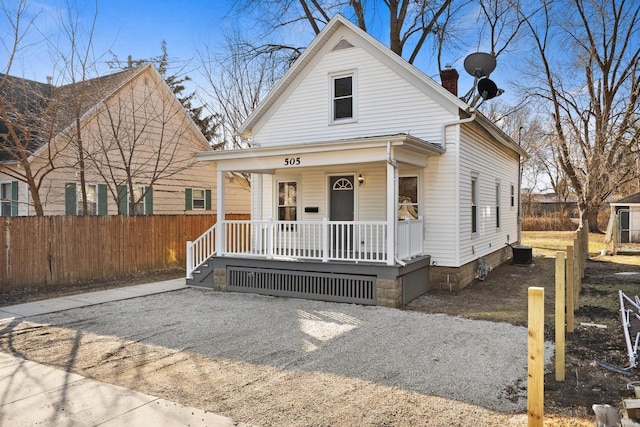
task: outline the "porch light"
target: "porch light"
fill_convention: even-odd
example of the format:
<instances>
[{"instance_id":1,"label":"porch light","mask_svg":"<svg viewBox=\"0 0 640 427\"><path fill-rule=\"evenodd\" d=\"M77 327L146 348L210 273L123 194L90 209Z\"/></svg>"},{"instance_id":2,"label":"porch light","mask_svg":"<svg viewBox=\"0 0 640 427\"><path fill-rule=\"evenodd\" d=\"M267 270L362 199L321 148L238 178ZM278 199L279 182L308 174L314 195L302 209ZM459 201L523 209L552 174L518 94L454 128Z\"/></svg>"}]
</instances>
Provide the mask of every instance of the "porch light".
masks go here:
<instances>
[{"instance_id":1,"label":"porch light","mask_svg":"<svg viewBox=\"0 0 640 427\"><path fill-rule=\"evenodd\" d=\"M365 182L365 178L360 174L359 173L358 179L359 185L363 185Z\"/></svg>"}]
</instances>

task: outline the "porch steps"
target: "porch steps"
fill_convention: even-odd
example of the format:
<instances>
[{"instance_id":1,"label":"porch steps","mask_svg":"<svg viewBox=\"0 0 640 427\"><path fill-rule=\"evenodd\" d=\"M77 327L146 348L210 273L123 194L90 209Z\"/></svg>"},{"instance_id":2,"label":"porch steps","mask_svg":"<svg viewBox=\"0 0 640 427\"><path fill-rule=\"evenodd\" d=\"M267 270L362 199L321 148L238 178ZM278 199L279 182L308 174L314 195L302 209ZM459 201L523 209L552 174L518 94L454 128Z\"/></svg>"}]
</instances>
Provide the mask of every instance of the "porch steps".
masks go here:
<instances>
[{"instance_id":1,"label":"porch steps","mask_svg":"<svg viewBox=\"0 0 640 427\"><path fill-rule=\"evenodd\" d=\"M214 269L212 260L210 259L202 265L196 270L192 272L192 279L186 279L186 284L189 286L195 286L213 288L213 277L212 277Z\"/></svg>"}]
</instances>

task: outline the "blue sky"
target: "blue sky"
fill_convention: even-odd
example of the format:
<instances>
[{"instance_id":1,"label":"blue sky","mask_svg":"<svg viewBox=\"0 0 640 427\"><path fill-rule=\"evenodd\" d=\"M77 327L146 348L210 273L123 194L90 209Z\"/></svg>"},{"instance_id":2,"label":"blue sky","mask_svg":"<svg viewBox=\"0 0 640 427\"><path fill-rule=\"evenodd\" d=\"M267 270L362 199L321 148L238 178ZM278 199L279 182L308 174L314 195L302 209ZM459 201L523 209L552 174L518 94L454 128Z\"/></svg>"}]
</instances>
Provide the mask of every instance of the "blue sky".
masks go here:
<instances>
[{"instance_id":1,"label":"blue sky","mask_svg":"<svg viewBox=\"0 0 640 427\"><path fill-rule=\"evenodd\" d=\"M191 59L185 70L195 81L199 79L197 51L205 46L214 47L223 43L225 31L229 31L236 25L248 25L249 19L236 24L228 12L235 0L192 0L186 1L152 0L98 0L97 12L93 1L67 0L77 4L81 17L80 23L85 29L89 26L93 17L97 16L93 46L96 55L103 54L110 50L123 62L129 54L135 59L151 58L161 53L160 47L162 40L166 40L170 57L178 67ZM14 65L10 74L45 82L48 75L53 75L55 84L60 84L61 71L57 71L51 56L51 50L45 43L39 42L21 53L22 61ZM28 1L31 12L41 11L35 22L38 32L30 30L33 41L43 38L39 33L45 34L60 45L64 45L64 39L58 39L58 22L66 10L66 0ZM475 50L475 41L471 41L467 52L451 52L443 61L451 61L460 74L459 95L463 95L471 88L472 78L466 74L463 68L463 57ZM424 49L415 65L439 82L435 61L428 49ZM503 89L509 83L499 76L513 74L511 67L499 59L499 66L492 77ZM312 35L305 23L305 35L293 28L285 35L287 39L302 37L299 44L305 46L311 39ZM377 17L369 28L373 36L379 38L385 35L384 30L376 30L385 18ZM6 26L3 21L0 25L0 35L7 41ZM109 72L103 62L112 57L107 54L100 59L103 65L101 73ZM0 68L5 71L6 55L0 56Z\"/></svg>"}]
</instances>

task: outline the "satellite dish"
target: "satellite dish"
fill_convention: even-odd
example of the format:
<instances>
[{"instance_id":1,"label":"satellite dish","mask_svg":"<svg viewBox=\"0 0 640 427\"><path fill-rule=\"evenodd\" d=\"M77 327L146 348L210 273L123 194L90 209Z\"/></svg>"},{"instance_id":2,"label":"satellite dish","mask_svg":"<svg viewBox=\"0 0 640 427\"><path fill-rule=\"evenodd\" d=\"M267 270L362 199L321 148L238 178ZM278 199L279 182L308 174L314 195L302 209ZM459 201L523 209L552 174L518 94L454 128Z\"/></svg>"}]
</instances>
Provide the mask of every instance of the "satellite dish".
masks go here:
<instances>
[{"instance_id":1,"label":"satellite dish","mask_svg":"<svg viewBox=\"0 0 640 427\"><path fill-rule=\"evenodd\" d=\"M493 98L499 95L499 90L496 84L491 80L487 78L483 78L479 80L477 85L478 93L484 100L488 100Z\"/></svg>"},{"instance_id":2,"label":"satellite dish","mask_svg":"<svg viewBox=\"0 0 640 427\"><path fill-rule=\"evenodd\" d=\"M477 52L467 56L464 61L464 68L469 74L477 78L489 76L495 69L497 64L496 59L493 55L481 52Z\"/></svg>"}]
</instances>

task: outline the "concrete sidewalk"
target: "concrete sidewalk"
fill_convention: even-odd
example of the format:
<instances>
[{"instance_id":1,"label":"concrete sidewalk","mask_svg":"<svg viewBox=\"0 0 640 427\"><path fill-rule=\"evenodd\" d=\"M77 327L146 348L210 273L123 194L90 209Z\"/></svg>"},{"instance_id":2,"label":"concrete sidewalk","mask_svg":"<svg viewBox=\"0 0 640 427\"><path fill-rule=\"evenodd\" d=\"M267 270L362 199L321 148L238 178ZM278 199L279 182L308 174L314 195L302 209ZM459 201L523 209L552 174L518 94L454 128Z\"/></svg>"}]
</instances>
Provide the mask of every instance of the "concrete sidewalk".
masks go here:
<instances>
[{"instance_id":1,"label":"concrete sidewalk","mask_svg":"<svg viewBox=\"0 0 640 427\"><path fill-rule=\"evenodd\" d=\"M153 396L110 384L86 378L80 375L57 369L0 352L0 426L116 426L240 426L244 425L226 417L185 406ZM5 307L0 307L0 321L14 321L21 318L114 301L161 293L185 288L185 278L82 294Z\"/></svg>"},{"instance_id":2,"label":"concrete sidewalk","mask_svg":"<svg viewBox=\"0 0 640 427\"><path fill-rule=\"evenodd\" d=\"M181 278L159 282L118 288L106 290L86 293L16 305L0 307L0 321L11 319L16 319L61 311L104 303L177 290L186 288L185 279Z\"/></svg>"}]
</instances>

